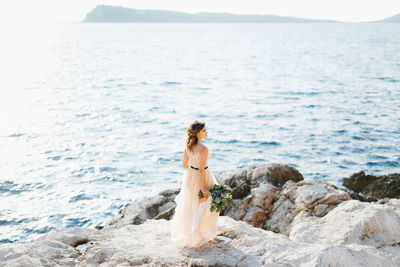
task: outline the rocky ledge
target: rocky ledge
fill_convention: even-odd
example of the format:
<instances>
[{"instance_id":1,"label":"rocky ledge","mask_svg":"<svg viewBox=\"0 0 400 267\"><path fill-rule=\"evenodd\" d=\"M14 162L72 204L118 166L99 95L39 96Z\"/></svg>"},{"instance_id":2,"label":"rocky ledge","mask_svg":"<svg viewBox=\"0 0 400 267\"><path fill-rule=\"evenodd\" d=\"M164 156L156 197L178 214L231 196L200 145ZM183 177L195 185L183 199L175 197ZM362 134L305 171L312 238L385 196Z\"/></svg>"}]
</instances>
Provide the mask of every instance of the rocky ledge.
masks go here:
<instances>
[{"instance_id":1,"label":"rocky ledge","mask_svg":"<svg viewBox=\"0 0 400 267\"><path fill-rule=\"evenodd\" d=\"M343 185L352 190L351 194L355 194L356 198L364 198L368 201L376 201L377 199L388 198L400 198L400 173L396 173L387 175L380 176L366 175L364 171L354 174L348 178L344 179Z\"/></svg>"},{"instance_id":2,"label":"rocky ledge","mask_svg":"<svg viewBox=\"0 0 400 267\"><path fill-rule=\"evenodd\" d=\"M91 228L74 227L53 230L31 241L0 246L0 266L250 266L400 266L400 199L387 198L372 202L364 202L354 198L351 191L341 189L322 181L304 181L302 175L293 167L277 164L253 165L243 170L215 174L219 183L229 184L233 190L233 205L219 215L217 238L197 249L176 247L170 240L170 223L175 207L173 200L180 189L166 190L155 196L139 200L120 210L114 219L103 227Z\"/></svg>"}]
</instances>

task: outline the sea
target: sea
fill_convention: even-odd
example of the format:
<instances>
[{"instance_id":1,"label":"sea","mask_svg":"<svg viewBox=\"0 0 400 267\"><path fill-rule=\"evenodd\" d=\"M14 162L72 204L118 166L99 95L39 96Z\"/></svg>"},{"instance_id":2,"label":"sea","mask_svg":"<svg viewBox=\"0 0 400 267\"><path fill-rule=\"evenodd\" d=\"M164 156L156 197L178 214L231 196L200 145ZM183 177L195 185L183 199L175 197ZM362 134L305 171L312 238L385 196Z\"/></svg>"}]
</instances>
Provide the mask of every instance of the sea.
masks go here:
<instances>
[{"instance_id":1,"label":"sea","mask_svg":"<svg viewBox=\"0 0 400 267\"><path fill-rule=\"evenodd\" d=\"M400 24L380 23L181 23L94 23L65 22L49 24L10 24L3 28L0 55L0 244L32 239L55 228L104 226L123 208L139 198L150 197L165 189L179 188L183 180L184 169L182 163L187 128L193 120L205 121L209 137L201 141L210 151L209 167L212 172L235 171L254 164L277 163L294 167L308 180L324 180L342 188L343 179L361 171L373 175L383 175L400 171Z\"/></svg>"}]
</instances>

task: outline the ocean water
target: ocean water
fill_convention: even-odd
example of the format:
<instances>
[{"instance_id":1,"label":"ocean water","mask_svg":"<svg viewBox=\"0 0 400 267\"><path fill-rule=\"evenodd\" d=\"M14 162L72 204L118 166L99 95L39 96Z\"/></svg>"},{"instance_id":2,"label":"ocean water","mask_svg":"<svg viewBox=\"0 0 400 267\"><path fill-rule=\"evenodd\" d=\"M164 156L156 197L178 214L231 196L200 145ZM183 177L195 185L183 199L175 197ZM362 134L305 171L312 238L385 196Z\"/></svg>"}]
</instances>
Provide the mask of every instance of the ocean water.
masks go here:
<instances>
[{"instance_id":1,"label":"ocean water","mask_svg":"<svg viewBox=\"0 0 400 267\"><path fill-rule=\"evenodd\" d=\"M0 243L9 243L33 238L54 228L103 225L112 219L119 209L138 198L154 195L161 190L180 187L184 171L181 165L185 143L186 129L194 119L205 121L209 137L203 141L211 153L209 167L213 172L240 169L256 163L283 163L297 168L307 180L322 179L339 186L344 178L362 170L369 174L381 175L400 171L400 24L99 24L64 23L51 25L21 25L7 28L0 47L1 62L0 97Z\"/></svg>"}]
</instances>

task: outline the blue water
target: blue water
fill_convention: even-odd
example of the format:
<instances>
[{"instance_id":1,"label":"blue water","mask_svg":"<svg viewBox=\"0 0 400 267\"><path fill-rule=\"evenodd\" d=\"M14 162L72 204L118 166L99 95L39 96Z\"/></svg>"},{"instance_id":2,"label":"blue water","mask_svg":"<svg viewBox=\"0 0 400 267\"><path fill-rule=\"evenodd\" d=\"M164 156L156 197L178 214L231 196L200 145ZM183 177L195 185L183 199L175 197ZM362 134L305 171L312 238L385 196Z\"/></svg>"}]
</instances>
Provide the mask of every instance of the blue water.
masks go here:
<instances>
[{"instance_id":1,"label":"blue water","mask_svg":"<svg viewBox=\"0 0 400 267\"><path fill-rule=\"evenodd\" d=\"M55 228L79 226L93 227L110 221L120 208L141 197L155 194L160 190L180 187L184 170L181 166L187 126L195 119L205 121L208 129L208 139L204 140L211 153L209 165L213 172L239 169L255 163L283 163L297 168L306 180L323 179L339 186L343 178L362 170L370 174L381 175L400 171L400 24L91 24L69 23L43 26L22 25L19 31L12 28L3 39L0 66L5 74L0 81L0 244L31 238Z\"/></svg>"}]
</instances>

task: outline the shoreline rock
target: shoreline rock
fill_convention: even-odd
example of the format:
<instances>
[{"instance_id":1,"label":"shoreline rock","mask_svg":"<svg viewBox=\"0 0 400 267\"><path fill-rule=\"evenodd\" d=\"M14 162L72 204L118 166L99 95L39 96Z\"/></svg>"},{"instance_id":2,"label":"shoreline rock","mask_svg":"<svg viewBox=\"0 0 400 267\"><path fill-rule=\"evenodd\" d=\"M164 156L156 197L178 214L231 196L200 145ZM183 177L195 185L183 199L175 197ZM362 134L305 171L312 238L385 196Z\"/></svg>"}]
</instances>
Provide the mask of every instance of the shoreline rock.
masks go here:
<instances>
[{"instance_id":1,"label":"shoreline rock","mask_svg":"<svg viewBox=\"0 0 400 267\"><path fill-rule=\"evenodd\" d=\"M170 220L174 214L175 204L173 199L179 192L179 188L165 190L154 196L138 200L120 210L113 220L103 227L87 228L80 227L56 229L49 232L32 241L22 242L0 246L0 266L176 266L381 266L400 266L400 199L383 199L376 202L364 202L354 199L352 194L323 181L304 181L302 176L295 168L280 164L250 165L244 170L215 174L218 182L230 185L233 190L233 205L221 212L218 224L217 238L197 249L178 249L170 240Z\"/></svg>"},{"instance_id":2,"label":"shoreline rock","mask_svg":"<svg viewBox=\"0 0 400 267\"><path fill-rule=\"evenodd\" d=\"M395 173L387 175L380 176L366 175L364 171L354 174L348 178L344 178L343 185L349 189L357 193L361 193L367 200L369 199L396 198L400 198L400 173Z\"/></svg>"}]
</instances>

